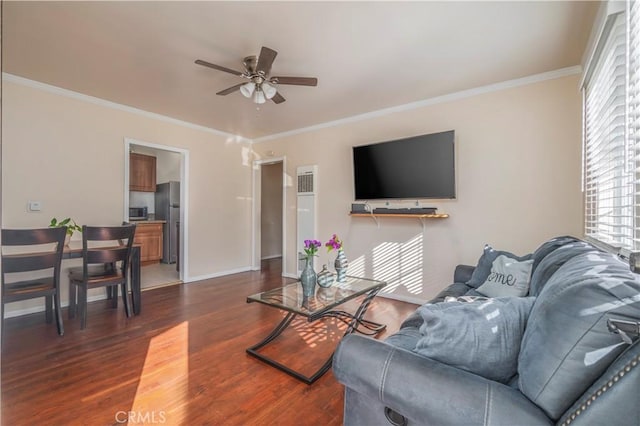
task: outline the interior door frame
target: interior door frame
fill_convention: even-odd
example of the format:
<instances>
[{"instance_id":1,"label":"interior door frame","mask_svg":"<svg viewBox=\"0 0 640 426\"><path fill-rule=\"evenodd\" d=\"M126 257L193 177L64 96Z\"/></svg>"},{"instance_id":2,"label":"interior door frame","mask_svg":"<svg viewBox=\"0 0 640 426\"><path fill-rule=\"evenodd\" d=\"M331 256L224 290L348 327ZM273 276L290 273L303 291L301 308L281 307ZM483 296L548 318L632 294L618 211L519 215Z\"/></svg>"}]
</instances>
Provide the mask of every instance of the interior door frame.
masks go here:
<instances>
[{"instance_id":1,"label":"interior door frame","mask_svg":"<svg viewBox=\"0 0 640 426\"><path fill-rule=\"evenodd\" d=\"M261 181L261 173L263 165L282 163L282 274L284 277L287 254L286 235L287 212L286 207L287 205L286 157L271 157L266 159L254 160L252 168L252 251L251 270L261 270L261 195L262 190Z\"/></svg>"},{"instance_id":2,"label":"interior door frame","mask_svg":"<svg viewBox=\"0 0 640 426\"><path fill-rule=\"evenodd\" d=\"M124 162L125 166L124 175L124 201L123 220L128 220L129 202L129 156L131 145L135 145L177 153L181 155L180 176L181 183L180 200L181 205L180 216L180 264L179 279L183 282L189 282L189 264L188 260L189 236L188 230L189 206L189 151L186 149L138 140L126 137L124 139Z\"/></svg>"}]
</instances>

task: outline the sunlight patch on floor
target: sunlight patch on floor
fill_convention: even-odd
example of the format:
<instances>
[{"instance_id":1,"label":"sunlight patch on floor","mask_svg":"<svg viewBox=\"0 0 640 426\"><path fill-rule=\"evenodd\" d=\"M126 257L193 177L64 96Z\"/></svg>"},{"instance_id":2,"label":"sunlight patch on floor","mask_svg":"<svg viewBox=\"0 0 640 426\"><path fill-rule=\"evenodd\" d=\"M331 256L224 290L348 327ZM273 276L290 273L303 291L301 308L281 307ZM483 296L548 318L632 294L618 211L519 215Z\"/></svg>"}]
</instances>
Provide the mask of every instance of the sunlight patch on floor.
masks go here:
<instances>
[{"instance_id":1,"label":"sunlight patch on floor","mask_svg":"<svg viewBox=\"0 0 640 426\"><path fill-rule=\"evenodd\" d=\"M180 424L187 419L188 413L189 339L189 322L184 322L154 337L150 340L144 364L131 410L132 424L148 424L157 423L160 418L166 419L166 424Z\"/></svg>"},{"instance_id":2,"label":"sunlight patch on floor","mask_svg":"<svg viewBox=\"0 0 640 426\"><path fill-rule=\"evenodd\" d=\"M318 321L311 323L304 320L297 320L292 323L293 328L308 347L312 348L316 347L319 342L338 341L343 336L346 325L338 320L334 326L329 323L325 323L325 321Z\"/></svg>"}]
</instances>

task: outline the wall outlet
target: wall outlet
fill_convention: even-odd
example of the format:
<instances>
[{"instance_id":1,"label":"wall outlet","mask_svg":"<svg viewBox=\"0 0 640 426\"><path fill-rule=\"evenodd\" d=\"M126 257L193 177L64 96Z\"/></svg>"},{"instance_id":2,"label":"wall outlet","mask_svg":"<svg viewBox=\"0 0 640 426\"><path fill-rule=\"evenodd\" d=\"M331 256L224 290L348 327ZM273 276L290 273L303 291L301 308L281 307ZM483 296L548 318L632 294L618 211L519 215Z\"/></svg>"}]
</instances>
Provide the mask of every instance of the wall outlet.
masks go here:
<instances>
[{"instance_id":1,"label":"wall outlet","mask_svg":"<svg viewBox=\"0 0 640 426\"><path fill-rule=\"evenodd\" d=\"M28 204L28 210L32 212L42 211L42 203L39 201L29 201Z\"/></svg>"}]
</instances>

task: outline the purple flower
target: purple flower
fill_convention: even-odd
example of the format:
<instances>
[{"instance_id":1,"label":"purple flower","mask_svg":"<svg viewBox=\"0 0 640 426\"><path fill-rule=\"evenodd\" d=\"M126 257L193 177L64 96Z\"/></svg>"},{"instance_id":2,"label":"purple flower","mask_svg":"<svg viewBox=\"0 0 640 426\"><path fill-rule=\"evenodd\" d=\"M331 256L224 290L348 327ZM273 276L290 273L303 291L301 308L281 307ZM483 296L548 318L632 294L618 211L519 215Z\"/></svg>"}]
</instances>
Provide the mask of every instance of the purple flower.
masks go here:
<instances>
[{"instance_id":1,"label":"purple flower","mask_svg":"<svg viewBox=\"0 0 640 426\"><path fill-rule=\"evenodd\" d=\"M307 258L311 257L316 255L317 250L322 244L323 243L317 240L304 240L304 244L305 246L304 250Z\"/></svg>"},{"instance_id":2,"label":"purple flower","mask_svg":"<svg viewBox=\"0 0 640 426\"><path fill-rule=\"evenodd\" d=\"M341 249L343 245L342 241L338 238L336 234L333 234L332 238L324 245L327 247L327 251L329 252L334 249L337 250Z\"/></svg>"}]
</instances>

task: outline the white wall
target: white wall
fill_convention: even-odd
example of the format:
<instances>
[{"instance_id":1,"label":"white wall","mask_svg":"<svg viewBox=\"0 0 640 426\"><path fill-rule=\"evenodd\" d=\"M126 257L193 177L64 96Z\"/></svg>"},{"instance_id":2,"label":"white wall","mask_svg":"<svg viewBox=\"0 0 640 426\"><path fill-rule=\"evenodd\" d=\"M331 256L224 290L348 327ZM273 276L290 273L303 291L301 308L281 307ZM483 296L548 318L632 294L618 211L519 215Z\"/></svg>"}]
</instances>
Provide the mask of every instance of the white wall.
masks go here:
<instances>
[{"instance_id":1,"label":"white wall","mask_svg":"<svg viewBox=\"0 0 640 426\"><path fill-rule=\"evenodd\" d=\"M254 144L253 149L232 137L105 106L5 80L3 90L2 227L46 227L51 217L72 216L81 224L116 224L122 220L124 189L124 137L187 149L191 152L189 208L189 277L202 278L249 269L250 262L251 160L267 157L266 153L287 158L286 183L294 180L296 167L306 164L319 164L319 236L324 242L335 232L344 240L353 273L389 280L392 297L426 300L450 282L455 264L476 262L485 242L518 253L531 251L544 240L557 234L582 234L582 200L580 186L580 163L581 107L577 76L569 76L349 123ZM347 214L353 200L351 146L452 129L456 131L457 179L457 201L424 202L452 215L449 219L426 221L424 228L417 219L381 219L379 229L370 218L352 218ZM287 184L287 245L295 248L295 187ZM43 212L26 213L27 200L42 200ZM285 273L295 275L295 254L286 258ZM40 302L11 305L8 310L30 309ZM320 264L332 259L321 250Z\"/></svg>"},{"instance_id":2,"label":"white wall","mask_svg":"<svg viewBox=\"0 0 640 426\"><path fill-rule=\"evenodd\" d=\"M249 145L231 136L182 125L170 120L160 120L141 114L134 113L5 80L3 86L2 139L2 226L7 228L46 227L52 217L72 217L80 224L106 225L118 224L123 220L124 186L124 139L128 138L186 149L190 152L189 239L188 279L202 278L250 268L251 157ZM44 304L37 300L9 305L7 313L22 309L41 308ZM26 209L28 200L40 200L43 206L42 212L30 213ZM67 301L66 274L63 270L62 300ZM77 261L65 261L65 266L75 265ZM80 239L80 235L74 235L74 240Z\"/></svg>"},{"instance_id":3,"label":"white wall","mask_svg":"<svg viewBox=\"0 0 640 426\"><path fill-rule=\"evenodd\" d=\"M578 76L573 75L349 123L254 144L256 155L263 158L271 151L277 156L287 156L287 175L295 177L296 166L316 163L319 167L319 235L314 236L326 242L334 232L344 240L346 253L351 263L350 272L389 281L388 291L395 298L426 301L450 283L455 265L460 263L475 264L485 243L522 254L532 251L543 241L553 236L564 234L582 235L581 156L581 103L578 88ZM456 130L457 200L424 201L421 205L438 207L439 212L450 213L449 219L428 220L422 225L418 219L382 218L378 228L371 218L353 218L348 215L353 198L352 146L441 131ZM288 187L288 246L295 247L296 212L294 187ZM295 257L290 255L285 265L287 274L295 276ZM333 257L321 250L320 264Z\"/></svg>"}]
</instances>

